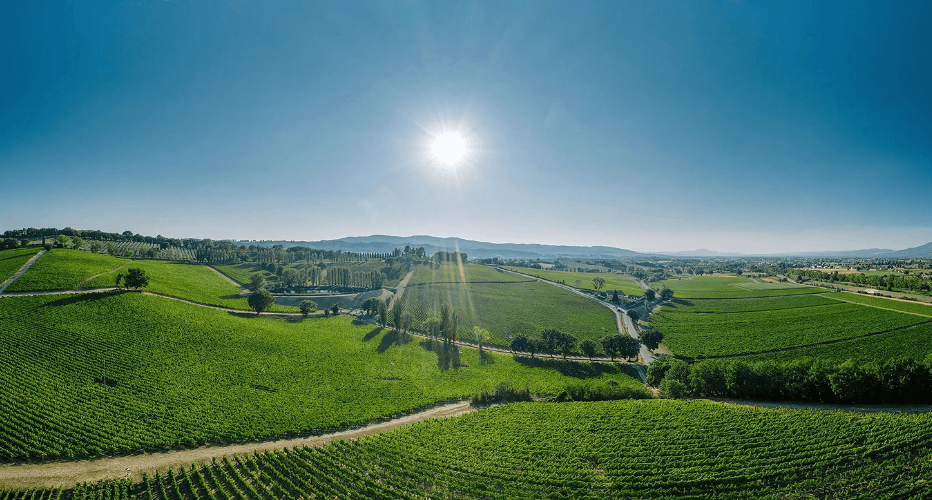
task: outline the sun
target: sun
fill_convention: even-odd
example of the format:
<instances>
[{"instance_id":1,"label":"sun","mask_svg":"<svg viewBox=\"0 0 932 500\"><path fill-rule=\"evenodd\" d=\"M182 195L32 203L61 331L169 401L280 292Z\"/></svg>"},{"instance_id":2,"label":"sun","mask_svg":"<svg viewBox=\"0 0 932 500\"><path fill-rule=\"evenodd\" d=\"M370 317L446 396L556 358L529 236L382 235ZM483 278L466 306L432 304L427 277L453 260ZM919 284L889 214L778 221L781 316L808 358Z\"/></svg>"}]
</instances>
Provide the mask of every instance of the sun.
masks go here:
<instances>
[{"instance_id":1,"label":"sun","mask_svg":"<svg viewBox=\"0 0 932 500\"><path fill-rule=\"evenodd\" d=\"M432 156L441 163L448 166L454 166L460 162L464 157L468 150L465 140L457 133L444 133L437 136L431 144L430 149Z\"/></svg>"}]
</instances>

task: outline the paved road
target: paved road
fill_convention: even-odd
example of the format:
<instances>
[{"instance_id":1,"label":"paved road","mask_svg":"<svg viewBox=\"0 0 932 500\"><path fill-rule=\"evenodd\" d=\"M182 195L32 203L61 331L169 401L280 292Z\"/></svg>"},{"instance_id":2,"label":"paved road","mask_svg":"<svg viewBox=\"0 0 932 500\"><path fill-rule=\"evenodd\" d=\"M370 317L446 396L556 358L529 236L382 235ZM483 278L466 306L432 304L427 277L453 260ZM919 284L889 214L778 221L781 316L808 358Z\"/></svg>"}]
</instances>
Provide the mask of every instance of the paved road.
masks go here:
<instances>
[{"instance_id":1,"label":"paved road","mask_svg":"<svg viewBox=\"0 0 932 500\"><path fill-rule=\"evenodd\" d=\"M606 301L602 300L564 284L542 279L535 276L522 273L509 269L495 267L497 269L517 275L534 279L534 280L560 287L577 294L595 301L610 309L615 315L619 333L623 334L627 334L635 338L639 338L637 330L632 320L627 314L627 310ZM640 349L640 355L645 367L654 361L654 356L643 344ZM638 283L644 290L647 285L638 279ZM644 374L642 374L642 381L644 378Z\"/></svg>"},{"instance_id":2,"label":"paved road","mask_svg":"<svg viewBox=\"0 0 932 500\"><path fill-rule=\"evenodd\" d=\"M17 273L1 285L0 286L0 294L2 294L10 284L11 284L33 265L40 256L46 251L43 249L30 259L27 263L23 265Z\"/></svg>"}]
</instances>

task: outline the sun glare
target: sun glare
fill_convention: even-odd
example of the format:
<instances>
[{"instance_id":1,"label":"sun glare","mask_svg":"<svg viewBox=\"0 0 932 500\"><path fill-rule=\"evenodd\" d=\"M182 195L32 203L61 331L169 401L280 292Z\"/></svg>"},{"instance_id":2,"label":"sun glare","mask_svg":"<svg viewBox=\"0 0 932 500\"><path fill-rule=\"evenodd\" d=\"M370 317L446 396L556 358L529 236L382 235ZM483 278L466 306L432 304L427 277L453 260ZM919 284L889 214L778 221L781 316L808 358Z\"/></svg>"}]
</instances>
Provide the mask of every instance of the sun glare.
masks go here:
<instances>
[{"instance_id":1,"label":"sun glare","mask_svg":"<svg viewBox=\"0 0 932 500\"><path fill-rule=\"evenodd\" d=\"M466 142L458 133L443 133L435 138L430 147L431 154L436 160L445 165L449 166L453 166L460 162L467 152Z\"/></svg>"}]
</instances>

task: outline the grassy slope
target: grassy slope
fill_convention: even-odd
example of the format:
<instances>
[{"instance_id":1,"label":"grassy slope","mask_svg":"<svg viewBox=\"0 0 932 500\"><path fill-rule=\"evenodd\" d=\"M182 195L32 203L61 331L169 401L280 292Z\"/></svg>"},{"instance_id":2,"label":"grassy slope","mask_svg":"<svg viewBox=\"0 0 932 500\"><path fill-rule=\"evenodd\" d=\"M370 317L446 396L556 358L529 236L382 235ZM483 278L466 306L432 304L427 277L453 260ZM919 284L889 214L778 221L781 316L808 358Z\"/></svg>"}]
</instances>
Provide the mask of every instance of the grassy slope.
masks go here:
<instances>
[{"instance_id":1,"label":"grassy slope","mask_svg":"<svg viewBox=\"0 0 932 500\"><path fill-rule=\"evenodd\" d=\"M823 293L824 289L802 286L789 283L776 284L782 288L774 288L768 284L757 283L745 277L725 277L699 276L691 279L671 280L666 280L656 283L656 286L666 286L674 291L674 296L678 298L743 298L788 295L814 293ZM756 287L761 289L751 289Z\"/></svg>"},{"instance_id":2,"label":"grassy slope","mask_svg":"<svg viewBox=\"0 0 932 500\"><path fill-rule=\"evenodd\" d=\"M173 474L175 478L190 476L211 478L254 477L254 489L307 498L314 496L388 498L712 498L929 498L932 486L928 480L932 458L932 414L860 414L741 407L701 401L620 401L595 403L515 404L476 412L456 418L432 420L352 442L337 442L321 448L299 448L251 457L237 457ZM225 497L224 491L209 492L202 487L188 488L169 483L164 472L148 488L169 493L169 498L200 498ZM125 489L146 499L147 485L140 482ZM230 481L228 494L245 487ZM118 489L111 485L98 485L100 493Z\"/></svg>"},{"instance_id":3,"label":"grassy slope","mask_svg":"<svg viewBox=\"0 0 932 500\"><path fill-rule=\"evenodd\" d=\"M258 272L266 276L273 274L265 270L260 270L256 264L231 264L227 265L219 264L212 265L226 274L239 283L245 285L250 283L252 275Z\"/></svg>"},{"instance_id":4,"label":"grassy slope","mask_svg":"<svg viewBox=\"0 0 932 500\"><path fill-rule=\"evenodd\" d=\"M906 302L902 301L842 292L832 292L824 295L827 297L848 302L852 302L876 307L932 317L932 305L921 303Z\"/></svg>"},{"instance_id":5,"label":"grassy slope","mask_svg":"<svg viewBox=\"0 0 932 500\"><path fill-rule=\"evenodd\" d=\"M893 358L904 357L922 361L932 353L932 325L926 324L903 330L821 346L809 347L797 350L770 354L751 356L742 359L749 361L774 360L781 361L790 361L805 357L826 359L838 362L842 362L848 359L853 359L863 362L873 361L878 362Z\"/></svg>"},{"instance_id":6,"label":"grassy slope","mask_svg":"<svg viewBox=\"0 0 932 500\"><path fill-rule=\"evenodd\" d=\"M14 274L40 250L39 248L20 248L0 251L0 284L4 283L7 279L11 278Z\"/></svg>"},{"instance_id":7,"label":"grassy slope","mask_svg":"<svg viewBox=\"0 0 932 500\"><path fill-rule=\"evenodd\" d=\"M30 269L11 284L7 291L59 290L74 289L84 280L96 274L106 272L127 263L128 259L119 258L69 249L54 249L43 254L33 265ZM113 278L106 286L113 286Z\"/></svg>"},{"instance_id":8,"label":"grassy slope","mask_svg":"<svg viewBox=\"0 0 932 500\"><path fill-rule=\"evenodd\" d=\"M652 316L651 325L664 333L664 344L675 354L687 356L714 356L758 352L855 337L928 321L929 318L838 302L834 305L828 305L769 311L758 311L745 313L711 314L664 312Z\"/></svg>"},{"instance_id":9,"label":"grassy slope","mask_svg":"<svg viewBox=\"0 0 932 500\"><path fill-rule=\"evenodd\" d=\"M491 267L472 263L468 263L461 267L451 264L442 265L437 269L421 265L417 266L408 284L411 285L423 283L478 282L486 281L499 282L503 281L512 282L526 281L530 279L499 271Z\"/></svg>"},{"instance_id":10,"label":"grassy slope","mask_svg":"<svg viewBox=\"0 0 932 500\"><path fill-rule=\"evenodd\" d=\"M461 356L468 368L439 370L438 357L416 341L398 345L393 336L367 325L356 325L344 317L295 322L242 316L142 294L128 293L115 295L45 296L0 299L0 349L5 359L0 365L0 403L5 419L0 429L0 455L9 458L66 456L151 449L178 444L193 445L209 440L269 437L332 428L392 415L444 399L470 395L506 382L542 393L556 393L579 378L562 375L556 367L530 368L506 356L492 355L493 364L480 364L477 351L464 349ZM567 373L634 386L640 384L613 366L596 370L580 364ZM394 375L401 380L381 380L389 375L390 362L395 362ZM95 378L116 381L114 388L95 382ZM273 393L252 386L272 387Z\"/></svg>"},{"instance_id":11,"label":"grassy slope","mask_svg":"<svg viewBox=\"0 0 932 500\"><path fill-rule=\"evenodd\" d=\"M643 292L634 280L630 278L624 277L611 273L585 273L545 270L516 267L510 267L508 268L529 275L535 276L552 281L563 282L567 285L577 287L576 281L579 280L578 288L593 290L593 278L600 277L606 281L602 291L620 290L628 295L642 295Z\"/></svg>"},{"instance_id":12,"label":"grassy slope","mask_svg":"<svg viewBox=\"0 0 932 500\"><path fill-rule=\"evenodd\" d=\"M449 300L456 311L461 311L460 330L467 339L474 325L488 330L492 336L491 342L507 346L513 337L521 334L537 337L543 329L554 328L577 337L579 341L586 339L597 340L603 336L618 333L613 313L605 307L591 300L553 285L537 282L500 284L490 283L442 284L407 288L403 297L404 308L411 313L416 328L422 328L424 320L433 315L439 318L442 301Z\"/></svg>"},{"instance_id":13,"label":"grassy slope","mask_svg":"<svg viewBox=\"0 0 932 500\"><path fill-rule=\"evenodd\" d=\"M201 265L152 260L142 260L133 262L131 267L143 269L151 279L146 289L153 292L180 298L200 303L244 310L249 310L247 299L239 294L241 289L208 267ZM113 287L115 273L107 273L89 282L86 287ZM269 311L299 311L296 307L274 305Z\"/></svg>"}]
</instances>

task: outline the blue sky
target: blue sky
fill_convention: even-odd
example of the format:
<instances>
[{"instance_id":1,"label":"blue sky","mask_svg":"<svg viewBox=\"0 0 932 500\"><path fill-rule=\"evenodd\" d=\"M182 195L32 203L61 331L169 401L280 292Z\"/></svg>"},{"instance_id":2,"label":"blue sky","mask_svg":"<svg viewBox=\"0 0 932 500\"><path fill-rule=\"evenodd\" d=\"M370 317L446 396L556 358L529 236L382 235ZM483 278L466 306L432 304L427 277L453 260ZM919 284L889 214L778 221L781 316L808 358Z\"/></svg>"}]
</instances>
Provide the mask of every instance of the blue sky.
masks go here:
<instances>
[{"instance_id":1,"label":"blue sky","mask_svg":"<svg viewBox=\"0 0 932 500\"><path fill-rule=\"evenodd\" d=\"M927 30L932 4L920 2L282 2L171 2L3 2L0 13L0 180L3 186L0 229L67 226L178 237L311 240L375 234L451 236L497 242L609 245L641 251L712 250L755 253L880 247L899 249L932 242L932 40ZM454 130L466 139L470 151L456 169L443 168L428 152L433 137Z\"/></svg>"}]
</instances>

